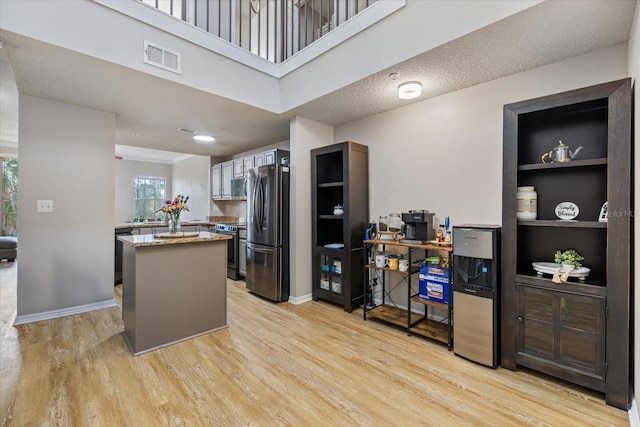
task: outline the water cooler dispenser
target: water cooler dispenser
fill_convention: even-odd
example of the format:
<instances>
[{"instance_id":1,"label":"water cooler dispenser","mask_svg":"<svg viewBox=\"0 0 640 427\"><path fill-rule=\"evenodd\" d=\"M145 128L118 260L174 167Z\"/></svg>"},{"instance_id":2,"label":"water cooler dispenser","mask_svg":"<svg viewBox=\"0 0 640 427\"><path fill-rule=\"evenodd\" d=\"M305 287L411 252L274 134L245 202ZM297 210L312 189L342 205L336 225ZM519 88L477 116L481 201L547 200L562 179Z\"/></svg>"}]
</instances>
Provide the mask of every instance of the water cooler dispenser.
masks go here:
<instances>
[{"instance_id":1,"label":"water cooler dispenser","mask_svg":"<svg viewBox=\"0 0 640 427\"><path fill-rule=\"evenodd\" d=\"M454 279L453 283L454 297L454 308L453 313L454 335L453 349L455 354L484 365L494 368L498 366L500 358L499 350L500 346L500 288L499 284L500 270L500 226L467 224L453 227Z\"/></svg>"}]
</instances>

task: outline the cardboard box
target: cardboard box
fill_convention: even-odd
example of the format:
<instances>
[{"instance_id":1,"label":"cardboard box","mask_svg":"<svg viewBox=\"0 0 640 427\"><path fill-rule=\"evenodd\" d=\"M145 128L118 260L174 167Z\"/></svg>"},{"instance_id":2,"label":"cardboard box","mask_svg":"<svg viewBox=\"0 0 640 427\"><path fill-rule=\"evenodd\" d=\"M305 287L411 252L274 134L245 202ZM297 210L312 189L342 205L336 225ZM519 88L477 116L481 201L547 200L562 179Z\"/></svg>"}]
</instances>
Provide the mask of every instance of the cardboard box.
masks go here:
<instances>
[{"instance_id":1,"label":"cardboard box","mask_svg":"<svg viewBox=\"0 0 640 427\"><path fill-rule=\"evenodd\" d=\"M449 269L435 265L423 265L420 266L419 283L419 297L436 302L445 303L445 304L449 302Z\"/></svg>"}]
</instances>

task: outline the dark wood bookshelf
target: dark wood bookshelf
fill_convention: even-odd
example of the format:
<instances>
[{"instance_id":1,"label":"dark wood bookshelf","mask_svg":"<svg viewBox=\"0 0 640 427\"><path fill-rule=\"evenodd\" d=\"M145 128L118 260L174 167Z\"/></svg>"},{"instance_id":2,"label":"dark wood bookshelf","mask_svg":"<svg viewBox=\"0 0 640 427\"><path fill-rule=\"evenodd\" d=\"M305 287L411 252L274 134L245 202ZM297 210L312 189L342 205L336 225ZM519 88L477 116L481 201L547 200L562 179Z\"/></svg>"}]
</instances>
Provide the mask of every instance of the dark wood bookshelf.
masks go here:
<instances>
[{"instance_id":1,"label":"dark wood bookshelf","mask_svg":"<svg viewBox=\"0 0 640 427\"><path fill-rule=\"evenodd\" d=\"M321 300L339 305L349 312L363 303L364 276L362 272L365 262L364 235L368 222L368 147L349 141L311 150L312 198L312 296L314 300ZM340 215L333 215L334 205L342 205L344 213ZM324 246L335 243L344 244L343 248L338 249Z\"/></svg>"},{"instance_id":2,"label":"dark wood bookshelf","mask_svg":"<svg viewBox=\"0 0 640 427\"><path fill-rule=\"evenodd\" d=\"M623 214L631 211L631 109L632 91L630 78L562 93L505 105L503 136L502 299L501 365L514 371L520 365L604 393L606 404L628 410L631 403L631 248L632 237L631 216ZM561 284L553 283L549 274L538 276L532 267L532 262L552 262L555 250L574 248L584 256L583 265L591 270L583 282L574 277ZM517 186L533 186L538 194L536 220L517 220ZM559 139L573 150L583 147L573 160L563 163L542 163L541 156L557 146ZM554 209L557 204L566 201L576 203L580 211L575 221L556 220ZM607 222L598 222L599 210L604 202L608 202L609 216Z\"/></svg>"}]
</instances>

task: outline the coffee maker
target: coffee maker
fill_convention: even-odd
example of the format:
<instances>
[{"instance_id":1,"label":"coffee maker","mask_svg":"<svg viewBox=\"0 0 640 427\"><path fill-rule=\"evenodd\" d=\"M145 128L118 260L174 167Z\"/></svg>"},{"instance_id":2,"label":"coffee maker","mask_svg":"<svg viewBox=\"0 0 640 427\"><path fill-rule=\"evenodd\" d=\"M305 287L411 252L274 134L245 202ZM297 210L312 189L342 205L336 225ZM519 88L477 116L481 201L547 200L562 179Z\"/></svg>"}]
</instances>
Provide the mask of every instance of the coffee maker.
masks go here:
<instances>
[{"instance_id":1,"label":"coffee maker","mask_svg":"<svg viewBox=\"0 0 640 427\"><path fill-rule=\"evenodd\" d=\"M420 244L435 240L435 231L433 225L434 217L435 213L429 213L428 210L413 210L406 213L402 213L402 220L404 223L403 230L404 238L401 240L406 243L415 243Z\"/></svg>"}]
</instances>

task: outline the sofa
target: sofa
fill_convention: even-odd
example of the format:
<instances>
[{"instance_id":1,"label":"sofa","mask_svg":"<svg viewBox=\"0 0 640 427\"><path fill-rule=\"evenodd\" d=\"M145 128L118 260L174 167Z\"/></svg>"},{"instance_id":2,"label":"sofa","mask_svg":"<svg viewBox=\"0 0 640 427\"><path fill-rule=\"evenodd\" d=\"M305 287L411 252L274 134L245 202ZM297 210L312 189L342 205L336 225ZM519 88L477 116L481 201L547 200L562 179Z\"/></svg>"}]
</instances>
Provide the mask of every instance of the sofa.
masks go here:
<instances>
[{"instance_id":1,"label":"sofa","mask_svg":"<svg viewBox=\"0 0 640 427\"><path fill-rule=\"evenodd\" d=\"M9 262L13 262L17 257L17 237L9 236L0 236L0 260L6 259Z\"/></svg>"}]
</instances>

